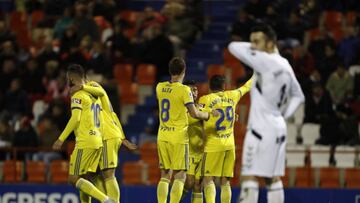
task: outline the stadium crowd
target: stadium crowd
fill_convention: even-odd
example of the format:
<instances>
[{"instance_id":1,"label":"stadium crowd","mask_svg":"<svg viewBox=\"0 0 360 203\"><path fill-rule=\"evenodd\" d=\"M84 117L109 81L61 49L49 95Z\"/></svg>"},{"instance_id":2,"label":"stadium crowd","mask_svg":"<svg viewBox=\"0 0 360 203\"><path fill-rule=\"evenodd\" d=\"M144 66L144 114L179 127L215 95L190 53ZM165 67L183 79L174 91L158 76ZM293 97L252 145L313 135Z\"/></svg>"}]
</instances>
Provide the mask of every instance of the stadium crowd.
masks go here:
<instances>
[{"instance_id":1,"label":"stadium crowd","mask_svg":"<svg viewBox=\"0 0 360 203\"><path fill-rule=\"evenodd\" d=\"M125 3L112 0L56 1L26 0L28 1L4 1L0 18L0 146L15 146L50 147L66 124L69 113L68 105L69 93L66 82L65 70L69 64L77 63L87 67L89 77L100 77L106 87L117 87L112 80L113 66L118 63L131 63L135 65L142 63L156 64L158 81L167 73L169 60L176 55L186 56L186 52L206 29L207 20L203 12L203 2L195 0L167 0L160 12L146 6L134 23L127 22L122 14ZM321 125L321 137L316 143L331 145L346 144L353 145L360 144L358 125L360 114L360 17L358 13L360 6L359 1L311 0L247 0L241 8L230 30L229 41L247 40L252 26L259 21L264 21L272 25L278 34L278 46L281 54L289 60L306 95L305 114L304 122L317 123ZM332 20L323 12L328 10L341 12L343 17L339 20ZM150 118L145 134L154 134L158 124ZM16 11L25 11L28 17L16 16ZM42 13L43 17L37 21L36 12ZM12 19L19 18L19 23ZM32 158L43 156L38 154ZM51 154L56 157L60 154Z\"/></svg>"}]
</instances>

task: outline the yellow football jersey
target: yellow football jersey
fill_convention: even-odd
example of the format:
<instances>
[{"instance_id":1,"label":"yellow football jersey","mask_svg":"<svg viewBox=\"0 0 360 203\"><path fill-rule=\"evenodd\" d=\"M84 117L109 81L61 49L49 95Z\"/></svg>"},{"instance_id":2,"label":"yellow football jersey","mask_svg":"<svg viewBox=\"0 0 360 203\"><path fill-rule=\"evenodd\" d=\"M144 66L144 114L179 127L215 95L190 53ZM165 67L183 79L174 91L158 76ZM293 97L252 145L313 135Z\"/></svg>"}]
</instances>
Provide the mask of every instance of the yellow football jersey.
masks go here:
<instances>
[{"instance_id":1,"label":"yellow football jersey","mask_svg":"<svg viewBox=\"0 0 360 203\"><path fill-rule=\"evenodd\" d=\"M122 127L117 117L117 116L113 110L110 100L105 90L97 83L93 81L89 81L83 86L84 90L96 96L100 92L103 96L100 97L101 102L103 109L101 113L103 117L103 125L102 132L103 140L106 140L114 138L119 138L124 139L125 137Z\"/></svg>"},{"instance_id":2,"label":"yellow football jersey","mask_svg":"<svg viewBox=\"0 0 360 203\"><path fill-rule=\"evenodd\" d=\"M234 137L234 132L235 112L236 106L242 96L250 90L251 82L251 78L245 85L240 88L233 90L229 91L225 91L213 93L206 95L200 98L199 103L206 111L211 111L212 109L216 109L220 112L220 116L216 117L211 116L209 120L204 122L204 129L206 137L205 152L214 152L221 151L230 150L235 148Z\"/></svg>"},{"instance_id":3,"label":"yellow football jersey","mask_svg":"<svg viewBox=\"0 0 360 203\"><path fill-rule=\"evenodd\" d=\"M188 116L188 120L189 124L188 128L189 144L189 148L190 156L195 156L203 154L203 143L204 145L203 138L203 132L202 121L198 119L192 118L189 114Z\"/></svg>"},{"instance_id":4,"label":"yellow football jersey","mask_svg":"<svg viewBox=\"0 0 360 203\"><path fill-rule=\"evenodd\" d=\"M102 139L101 132L100 128L102 127L102 122L101 124L102 118L100 112L102 108L100 100L94 97L90 94L82 90L75 93L71 98L71 110L77 109L82 110L81 114L80 121L78 125L74 131L76 138L76 147L81 149L82 148L94 148L96 149L102 147Z\"/></svg>"},{"instance_id":5,"label":"yellow football jersey","mask_svg":"<svg viewBox=\"0 0 360 203\"><path fill-rule=\"evenodd\" d=\"M192 94L190 88L178 82L173 83L169 82L162 82L157 84L156 91L157 97L159 105L159 117L160 123L158 133L158 140L181 144L188 143L189 140L187 132L188 126L188 121L187 110L186 105L194 102Z\"/></svg>"}]
</instances>

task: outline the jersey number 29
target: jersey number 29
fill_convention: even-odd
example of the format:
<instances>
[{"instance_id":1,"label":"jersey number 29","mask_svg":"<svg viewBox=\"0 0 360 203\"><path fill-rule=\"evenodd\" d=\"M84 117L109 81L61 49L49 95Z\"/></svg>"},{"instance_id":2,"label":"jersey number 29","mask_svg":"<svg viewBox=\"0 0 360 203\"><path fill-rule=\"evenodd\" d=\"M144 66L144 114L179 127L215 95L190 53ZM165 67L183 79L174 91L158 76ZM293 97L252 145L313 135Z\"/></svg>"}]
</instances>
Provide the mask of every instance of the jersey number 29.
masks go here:
<instances>
[{"instance_id":1,"label":"jersey number 29","mask_svg":"<svg viewBox=\"0 0 360 203\"><path fill-rule=\"evenodd\" d=\"M100 109L100 105L98 104L94 104L94 102L91 106L91 110L93 111L94 120L94 124L96 128L99 128L100 126L100 121L99 117Z\"/></svg>"},{"instance_id":2,"label":"jersey number 29","mask_svg":"<svg viewBox=\"0 0 360 203\"><path fill-rule=\"evenodd\" d=\"M226 129L226 126L222 126L222 124L226 116L227 121L230 121L231 123L229 127L230 129L233 125L234 119L234 111L232 107L230 106L229 106L225 109L225 113L223 109L215 109L218 110L220 113L220 118L217 120L216 125L216 131L222 131Z\"/></svg>"}]
</instances>

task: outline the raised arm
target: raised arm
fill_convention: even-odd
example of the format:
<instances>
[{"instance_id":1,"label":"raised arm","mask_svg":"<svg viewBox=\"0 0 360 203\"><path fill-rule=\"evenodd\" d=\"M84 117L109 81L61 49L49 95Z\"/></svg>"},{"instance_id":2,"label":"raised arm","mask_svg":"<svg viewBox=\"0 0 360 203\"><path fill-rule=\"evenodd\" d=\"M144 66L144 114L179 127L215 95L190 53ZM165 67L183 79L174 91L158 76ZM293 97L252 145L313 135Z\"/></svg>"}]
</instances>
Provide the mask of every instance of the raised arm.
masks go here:
<instances>
[{"instance_id":1,"label":"raised arm","mask_svg":"<svg viewBox=\"0 0 360 203\"><path fill-rule=\"evenodd\" d=\"M249 92L251 88L252 82L254 76L252 76L246 83L239 88L238 89L240 92L241 96L242 96Z\"/></svg>"},{"instance_id":2,"label":"raised arm","mask_svg":"<svg viewBox=\"0 0 360 203\"><path fill-rule=\"evenodd\" d=\"M258 51L251 48L251 44L247 42L231 42L228 46L229 52L242 62L244 63L257 72L261 73L267 71L263 64L264 62L267 58L269 54L268 54L264 52Z\"/></svg>"}]
</instances>

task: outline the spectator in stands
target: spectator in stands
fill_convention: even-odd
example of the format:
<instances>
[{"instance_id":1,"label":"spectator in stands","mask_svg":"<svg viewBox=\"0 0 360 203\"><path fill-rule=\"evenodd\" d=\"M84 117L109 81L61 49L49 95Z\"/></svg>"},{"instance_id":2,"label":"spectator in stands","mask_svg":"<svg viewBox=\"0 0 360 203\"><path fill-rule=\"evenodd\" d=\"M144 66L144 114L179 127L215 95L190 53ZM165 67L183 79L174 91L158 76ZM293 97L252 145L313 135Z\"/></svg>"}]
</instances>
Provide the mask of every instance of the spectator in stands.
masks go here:
<instances>
[{"instance_id":1,"label":"spectator in stands","mask_svg":"<svg viewBox=\"0 0 360 203\"><path fill-rule=\"evenodd\" d=\"M291 54L294 56L292 66L296 75L296 76L300 83L301 84L303 85L306 80L308 79L315 69L314 59L310 53L306 51L304 47L300 45L294 48L293 52L297 53L295 54ZM309 90L311 89L310 87ZM311 91L306 91L309 92Z\"/></svg>"},{"instance_id":2,"label":"spectator in stands","mask_svg":"<svg viewBox=\"0 0 360 203\"><path fill-rule=\"evenodd\" d=\"M170 9L177 9L177 13L175 14L169 14L165 12L167 16L168 20L165 26L166 35L168 36L174 47L175 55L179 55L181 52L181 50L188 48L190 45L195 39L196 35L198 31L196 26L193 23L191 18L186 15L185 11L185 7L181 5L178 5L174 3L174 4L170 5ZM174 7L176 8L171 8Z\"/></svg>"},{"instance_id":3,"label":"spectator in stands","mask_svg":"<svg viewBox=\"0 0 360 203\"><path fill-rule=\"evenodd\" d=\"M49 82L47 86L47 97L49 101L53 100L54 99L62 99L66 100L67 99L69 95L69 91L68 87L66 83L66 76L64 71L60 71L59 75L57 75L57 77L49 81Z\"/></svg>"},{"instance_id":4,"label":"spectator in stands","mask_svg":"<svg viewBox=\"0 0 360 203\"><path fill-rule=\"evenodd\" d=\"M6 22L4 20L0 20L0 44L2 44L7 41L12 41L10 42L14 43L16 42L16 38L13 32L9 30L9 28L7 26Z\"/></svg>"},{"instance_id":5,"label":"spectator in stands","mask_svg":"<svg viewBox=\"0 0 360 203\"><path fill-rule=\"evenodd\" d=\"M79 37L79 38L83 38L84 36L89 35L90 36L92 40L97 41L100 39L100 34L98 26L92 18L88 17L88 11L87 6L81 3L78 3L75 7L75 12L74 25L75 25L77 29L77 33Z\"/></svg>"},{"instance_id":6,"label":"spectator in stands","mask_svg":"<svg viewBox=\"0 0 360 203\"><path fill-rule=\"evenodd\" d=\"M284 40L280 40L280 45L282 46L289 47L293 48L298 46L302 43L304 38L305 28L304 24L301 20L300 16L294 9L290 14L289 18L285 19L283 24L277 26L279 31L279 38ZM284 20L279 20L280 22Z\"/></svg>"},{"instance_id":7,"label":"spectator in stands","mask_svg":"<svg viewBox=\"0 0 360 203\"><path fill-rule=\"evenodd\" d=\"M60 59L58 52L54 51L51 40L47 40L44 44L44 46L39 52L39 56L38 54L37 60L39 64L40 67L45 67L46 63L51 60L59 61Z\"/></svg>"},{"instance_id":8,"label":"spectator in stands","mask_svg":"<svg viewBox=\"0 0 360 203\"><path fill-rule=\"evenodd\" d=\"M12 59L5 59L2 64L1 62L2 68L2 69L0 73L0 94L5 94L8 90L10 86L10 84L13 79L13 78L17 77L17 70L15 66L15 61Z\"/></svg>"},{"instance_id":9,"label":"spectator in stands","mask_svg":"<svg viewBox=\"0 0 360 203\"><path fill-rule=\"evenodd\" d=\"M53 30L55 40L56 39L61 39L67 27L68 27L73 24L74 20L72 17L72 8L70 7L66 7L68 8L65 8L62 18L61 18L57 21Z\"/></svg>"},{"instance_id":10,"label":"spectator in stands","mask_svg":"<svg viewBox=\"0 0 360 203\"><path fill-rule=\"evenodd\" d=\"M152 115L149 117L148 117L146 125L145 130L142 134L141 132L139 144L141 146L142 144L150 141L151 142L155 142L156 144L158 130L159 124L159 112L157 107L154 107L153 110Z\"/></svg>"},{"instance_id":11,"label":"spectator in stands","mask_svg":"<svg viewBox=\"0 0 360 203\"><path fill-rule=\"evenodd\" d=\"M299 12L303 19L306 23L308 28L314 28L318 26L318 23L321 12L319 4L316 0L302 0L302 1L299 5Z\"/></svg>"},{"instance_id":12,"label":"spectator in stands","mask_svg":"<svg viewBox=\"0 0 360 203\"><path fill-rule=\"evenodd\" d=\"M110 22L113 20L113 16L116 12L116 4L114 0L103 0L101 1L92 1L89 6L92 8L92 16L104 16L106 20Z\"/></svg>"},{"instance_id":13,"label":"spectator in stands","mask_svg":"<svg viewBox=\"0 0 360 203\"><path fill-rule=\"evenodd\" d=\"M120 23L116 23L114 26L114 33L105 41L106 45L109 49L112 60L114 63L121 62L122 62L131 57L132 49L132 47L129 40L125 35L123 32L123 27Z\"/></svg>"},{"instance_id":14,"label":"spectator in stands","mask_svg":"<svg viewBox=\"0 0 360 203\"><path fill-rule=\"evenodd\" d=\"M157 78L159 79L163 76L168 75L168 62L170 61L174 54L173 53L173 48L172 44L169 39L165 36L161 29L161 25L154 25L146 30L146 37L145 48L143 58L142 58L145 63L149 63L154 64L157 68Z\"/></svg>"},{"instance_id":15,"label":"spectator in stands","mask_svg":"<svg viewBox=\"0 0 360 203\"><path fill-rule=\"evenodd\" d=\"M263 17L265 15L266 11L266 4L261 0L248 0L245 5L244 8L247 12L249 15L251 19L259 19Z\"/></svg>"},{"instance_id":16,"label":"spectator in stands","mask_svg":"<svg viewBox=\"0 0 360 203\"><path fill-rule=\"evenodd\" d=\"M24 88L28 93L33 94L44 94L46 91L45 87L44 87L42 82L43 72L39 67L38 63L36 59L31 59L26 62L25 69L21 74L21 80Z\"/></svg>"},{"instance_id":17,"label":"spectator in stands","mask_svg":"<svg viewBox=\"0 0 360 203\"><path fill-rule=\"evenodd\" d=\"M28 14L30 14L34 11L38 10L42 10L43 8L43 4L38 0L27 0L29 1L25 1L25 7Z\"/></svg>"},{"instance_id":18,"label":"spectator in stands","mask_svg":"<svg viewBox=\"0 0 360 203\"><path fill-rule=\"evenodd\" d=\"M331 116L335 115L334 114L331 98L329 94L323 87L321 83L317 83L313 85L312 89L311 94L306 95L305 109L305 113L304 122L307 123L316 123L320 124L323 118Z\"/></svg>"},{"instance_id":19,"label":"spectator in stands","mask_svg":"<svg viewBox=\"0 0 360 203\"><path fill-rule=\"evenodd\" d=\"M339 63L340 63L339 59L336 54L335 46L329 44L324 46L324 56L321 57L323 58L315 58L316 62L316 67L319 71L325 81L327 81L330 75L336 70L338 62Z\"/></svg>"},{"instance_id":20,"label":"spectator in stands","mask_svg":"<svg viewBox=\"0 0 360 203\"><path fill-rule=\"evenodd\" d=\"M49 117L43 117L39 123L39 146L42 147L46 148L51 149L52 145L56 140L58 136L61 132L56 125L54 120L53 120ZM41 152L35 153L33 156L33 160L38 161L44 161L46 165L50 164L52 160L61 159L62 155L58 152L48 151L43 151Z\"/></svg>"},{"instance_id":21,"label":"spectator in stands","mask_svg":"<svg viewBox=\"0 0 360 203\"><path fill-rule=\"evenodd\" d=\"M249 41L248 39L250 35L251 27L252 27L254 22L250 17L245 9L240 9L237 15L237 19L236 20L232 25L230 35L231 33L231 41Z\"/></svg>"},{"instance_id":22,"label":"spectator in stands","mask_svg":"<svg viewBox=\"0 0 360 203\"><path fill-rule=\"evenodd\" d=\"M143 12L140 15L136 22L136 27L135 25L136 33L139 34L146 29L156 24L163 24L165 21L164 17L162 16L158 13L154 11L152 7L146 6L148 7L145 7Z\"/></svg>"},{"instance_id":23,"label":"spectator in stands","mask_svg":"<svg viewBox=\"0 0 360 203\"><path fill-rule=\"evenodd\" d=\"M60 53L67 53L69 52L71 47L77 47L79 44L79 38L77 33L76 30L75 26L72 25L67 27L61 39Z\"/></svg>"},{"instance_id":24,"label":"spectator in stands","mask_svg":"<svg viewBox=\"0 0 360 203\"><path fill-rule=\"evenodd\" d=\"M4 100L4 109L6 109L10 113L14 115L29 115L31 112L31 108L28 101L28 96L22 86L21 81L19 78L14 78L11 82L10 87L5 95Z\"/></svg>"},{"instance_id":25,"label":"spectator in stands","mask_svg":"<svg viewBox=\"0 0 360 203\"><path fill-rule=\"evenodd\" d=\"M346 67L347 67L355 62L357 58L359 53L357 51L358 47L360 47L360 38L355 36L357 36L356 29L352 26L345 26L343 29L344 33L344 37L340 43L339 42L338 53L340 57L341 57L344 62Z\"/></svg>"},{"instance_id":26,"label":"spectator in stands","mask_svg":"<svg viewBox=\"0 0 360 203\"><path fill-rule=\"evenodd\" d=\"M324 86L325 86L325 82L323 81L321 76L318 70L316 70L316 69L312 71L311 75L304 80L303 80L301 84L302 88L306 94L311 93L313 85L318 83L323 85Z\"/></svg>"},{"instance_id":27,"label":"spectator in stands","mask_svg":"<svg viewBox=\"0 0 360 203\"><path fill-rule=\"evenodd\" d=\"M26 117L22 117L19 122L20 122L20 128L15 134L12 142L12 146L15 147L38 147L38 136L33 128L30 123L30 118ZM23 159L29 160L31 155L31 154L23 152L19 152L21 153L18 153L18 158Z\"/></svg>"},{"instance_id":28,"label":"spectator in stands","mask_svg":"<svg viewBox=\"0 0 360 203\"><path fill-rule=\"evenodd\" d=\"M90 59L88 65L89 63L89 69L94 71L95 73L100 74L107 77L107 78L111 78L112 74L112 68L110 62L106 56L103 49L103 45L102 44L98 42L94 42L93 45L93 46L90 52Z\"/></svg>"},{"instance_id":29,"label":"spectator in stands","mask_svg":"<svg viewBox=\"0 0 360 203\"><path fill-rule=\"evenodd\" d=\"M6 41L2 44L1 44L0 61L0 63L3 63L4 61L10 59L15 61L13 62L17 61L17 49L16 51L14 42L10 41Z\"/></svg>"},{"instance_id":30,"label":"spectator in stands","mask_svg":"<svg viewBox=\"0 0 360 203\"><path fill-rule=\"evenodd\" d=\"M333 72L330 77L328 81L327 80L326 88L329 92L331 96L333 103L337 105L342 104L346 101L345 100L351 96L353 89L353 79L349 74L345 68L343 64L338 64L337 70Z\"/></svg>"},{"instance_id":31,"label":"spectator in stands","mask_svg":"<svg viewBox=\"0 0 360 203\"><path fill-rule=\"evenodd\" d=\"M79 64L83 66L87 66L87 61L82 51L78 46L74 45L72 45L69 50L69 52L67 56L63 59L63 62L66 67L66 65L75 64Z\"/></svg>"},{"instance_id":32,"label":"spectator in stands","mask_svg":"<svg viewBox=\"0 0 360 203\"><path fill-rule=\"evenodd\" d=\"M310 42L310 43L308 46L308 48L310 52L313 56L315 60L316 66L316 67L320 65L324 61L322 60L325 56L325 46L328 46L333 49L336 47L334 39L328 34L327 30L323 27L319 27L319 34L317 38ZM328 78L323 75L325 80L326 79ZM305 44L305 47L307 47L307 44Z\"/></svg>"},{"instance_id":33,"label":"spectator in stands","mask_svg":"<svg viewBox=\"0 0 360 203\"><path fill-rule=\"evenodd\" d=\"M68 114L67 116L68 108L66 104L65 104L64 100L59 99L55 99L50 103L49 107L46 112L45 112L43 117L48 118L53 121L56 121L55 126L56 124L57 129L64 129L67 123L68 119Z\"/></svg>"},{"instance_id":34,"label":"spectator in stands","mask_svg":"<svg viewBox=\"0 0 360 203\"><path fill-rule=\"evenodd\" d=\"M10 123L11 121L11 116L5 111L0 114L0 146L7 146L11 145L12 140L14 135L14 130Z\"/></svg>"}]
</instances>

